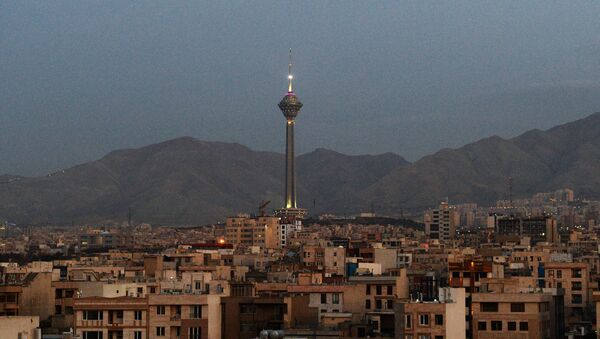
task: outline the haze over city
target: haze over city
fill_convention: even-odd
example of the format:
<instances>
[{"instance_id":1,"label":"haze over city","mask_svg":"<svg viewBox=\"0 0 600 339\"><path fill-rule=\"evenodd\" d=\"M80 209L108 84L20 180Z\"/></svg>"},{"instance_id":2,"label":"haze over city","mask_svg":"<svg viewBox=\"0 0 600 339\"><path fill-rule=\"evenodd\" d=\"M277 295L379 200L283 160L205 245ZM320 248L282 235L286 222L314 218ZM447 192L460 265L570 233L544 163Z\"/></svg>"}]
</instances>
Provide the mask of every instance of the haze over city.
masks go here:
<instances>
[{"instance_id":1,"label":"haze over city","mask_svg":"<svg viewBox=\"0 0 600 339\"><path fill-rule=\"evenodd\" d=\"M264 1L259 2L22 1L0 5L0 339L322 339L345 338L446 339L600 339L600 21L600 2L316 2Z\"/></svg>"},{"instance_id":2,"label":"haze over city","mask_svg":"<svg viewBox=\"0 0 600 339\"><path fill-rule=\"evenodd\" d=\"M509 138L532 128L544 129L589 115L600 108L599 59L600 4L596 2L465 2L387 2L323 3L218 1L152 3L115 1L88 3L73 1L33 2L0 2L0 174L40 175L96 159L113 150L141 146L185 135L204 140L239 142L254 149L283 152L280 113L275 105L284 88L288 48L294 48L297 87L305 104L297 131L299 154L323 147L350 154L394 152L412 161L446 147L456 147L494 134Z\"/></svg>"}]
</instances>

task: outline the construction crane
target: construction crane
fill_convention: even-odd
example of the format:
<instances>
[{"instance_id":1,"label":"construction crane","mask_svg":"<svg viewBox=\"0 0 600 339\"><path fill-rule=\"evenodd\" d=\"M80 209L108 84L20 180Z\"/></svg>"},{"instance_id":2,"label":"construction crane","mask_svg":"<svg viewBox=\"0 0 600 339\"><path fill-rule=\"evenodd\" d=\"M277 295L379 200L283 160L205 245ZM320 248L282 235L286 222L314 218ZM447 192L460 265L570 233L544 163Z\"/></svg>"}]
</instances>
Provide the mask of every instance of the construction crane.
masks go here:
<instances>
[{"instance_id":1,"label":"construction crane","mask_svg":"<svg viewBox=\"0 0 600 339\"><path fill-rule=\"evenodd\" d=\"M269 200L263 200L259 205L258 209L259 213L259 216L264 216L265 214L265 207L269 205L271 201Z\"/></svg>"}]
</instances>

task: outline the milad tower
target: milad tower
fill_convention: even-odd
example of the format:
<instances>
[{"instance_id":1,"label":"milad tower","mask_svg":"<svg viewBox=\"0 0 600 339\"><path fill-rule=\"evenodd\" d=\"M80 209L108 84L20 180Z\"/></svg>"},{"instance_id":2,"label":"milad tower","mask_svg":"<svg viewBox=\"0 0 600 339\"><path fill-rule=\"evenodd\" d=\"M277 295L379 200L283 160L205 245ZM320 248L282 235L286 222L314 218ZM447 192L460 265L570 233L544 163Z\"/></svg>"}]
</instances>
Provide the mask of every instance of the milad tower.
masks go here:
<instances>
[{"instance_id":1,"label":"milad tower","mask_svg":"<svg viewBox=\"0 0 600 339\"><path fill-rule=\"evenodd\" d=\"M284 207L276 211L277 215L299 218L303 218L307 211L306 209L298 208L296 198L295 164L294 141L294 132L295 120L299 112L303 105L299 100L293 89L292 61L291 48L289 53L288 76L288 91L278 105L283 114L286 119L286 161L285 184L285 202Z\"/></svg>"}]
</instances>

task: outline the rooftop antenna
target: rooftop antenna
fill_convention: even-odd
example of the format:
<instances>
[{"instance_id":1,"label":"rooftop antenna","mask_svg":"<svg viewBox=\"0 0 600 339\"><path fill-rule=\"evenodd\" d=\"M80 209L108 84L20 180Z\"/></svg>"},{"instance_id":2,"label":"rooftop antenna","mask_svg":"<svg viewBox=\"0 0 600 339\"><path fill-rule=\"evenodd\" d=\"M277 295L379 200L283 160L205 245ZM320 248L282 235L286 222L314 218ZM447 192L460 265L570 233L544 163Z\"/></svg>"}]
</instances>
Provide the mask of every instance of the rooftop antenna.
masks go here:
<instances>
[{"instance_id":1,"label":"rooftop antenna","mask_svg":"<svg viewBox=\"0 0 600 339\"><path fill-rule=\"evenodd\" d=\"M289 65L288 72L288 93L292 93L293 92L292 81L293 77L292 72L292 50L290 47L289 52L289 62L288 67Z\"/></svg>"}]
</instances>

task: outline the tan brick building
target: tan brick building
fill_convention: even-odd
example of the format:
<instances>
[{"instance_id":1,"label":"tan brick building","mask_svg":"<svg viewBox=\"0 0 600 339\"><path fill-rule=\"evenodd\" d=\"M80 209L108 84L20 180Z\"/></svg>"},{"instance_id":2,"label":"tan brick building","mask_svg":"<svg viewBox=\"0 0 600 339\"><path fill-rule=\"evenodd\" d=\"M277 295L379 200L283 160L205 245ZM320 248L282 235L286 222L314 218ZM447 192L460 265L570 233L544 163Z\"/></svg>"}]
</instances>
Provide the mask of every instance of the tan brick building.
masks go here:
<instances>
[{"instance_id":1,"label":"tan brick building","mask_svg":"<svg viewBox=\"0 0 600 339\"><path fill-rule=\"evenodd\" d=\"M552 339L556 338L553 330L552 317L553 304L552 295L544 293L473 293L472 298L473 339L485 339L490 338L499 339L503 338L536 339Z\"/></svg>"},{"instance_id":2,"label":"tan brick building","mask_svg":"<svg viewBox=\"0 0 600 339\"><path fill-rule=\"evenodd\" d=\"M396 316L395 337L398 339L416 339L420 338L441 339L461 339L465 338L466 332L466 324L465 317L466 313L465 302L465 290L462 288L440 288L439 292L440 298L438 302L425 302L413 300L409 301L398 301L395 306Z\"/></svg>"},{"instance_id":3,"label":"tan brick building","mask_svg":"<svg viewBox=\"0 0 600 339\"><path fill-rule=\"evenodd\" d=\"M226 221L226 238L227 243L239 246L260 246L266 248L279 248L279 217L268 216L256 217L249 217L241 216L239 217L229 217Z\"/></svg>"},{"instance_id":4,"label":"tan brick building","mask_svg":"<svg viewBox=\"0 0 600 339\"><path fill-rule=\"evenodd\" d=\"M75 299L73 304L74 312L75 333L82 336L82 339L189 339L212 338L216 339L221 337L221 315L220 296L212 295L186 295L150 294L143 298L123 297L112 298L94 297Z\"/></svg>"}]
</instances>

